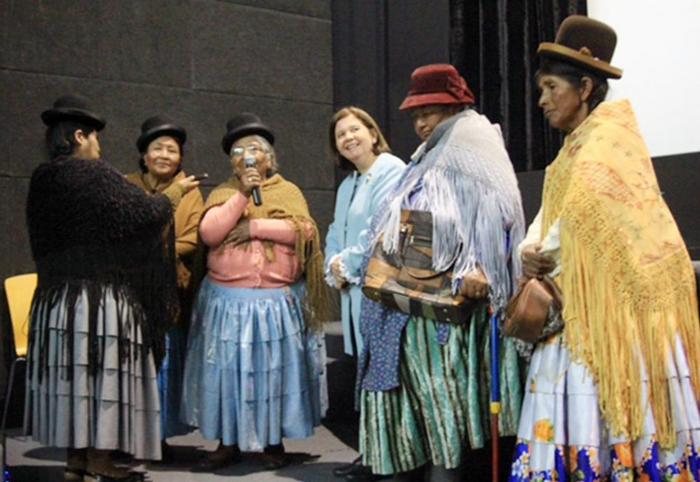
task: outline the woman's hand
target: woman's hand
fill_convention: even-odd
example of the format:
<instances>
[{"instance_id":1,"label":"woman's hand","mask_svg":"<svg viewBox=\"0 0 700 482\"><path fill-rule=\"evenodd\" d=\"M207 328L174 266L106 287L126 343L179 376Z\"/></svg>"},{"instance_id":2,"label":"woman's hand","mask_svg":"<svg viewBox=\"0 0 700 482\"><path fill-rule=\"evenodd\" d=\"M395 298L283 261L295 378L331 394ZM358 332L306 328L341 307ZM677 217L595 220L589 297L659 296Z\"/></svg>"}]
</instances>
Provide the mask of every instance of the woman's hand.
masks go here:
<instances>
[{"instance_id":1,"label":"woman's hand","mask_svg":"<svg viewBox=\"0 0 700 482\"><path fill-rule=\"evenodd\" d=\"M541 243L536 243L525 246L522 251L521 256L522 261L523 275L528 278L540 278L551 272L556 266L555 260L551 257L546 255L540 254L542 248Z\"/></svg>"},{"instance_id":2,"label":"woman's hand","mask_svg":"<svg viewBox=\"0 0 700 482\"><path fill-rule=\"evenodd\" d=\"M195 179L195 175L190 175L177 182L183 190L183 193L186 193L200 186L200 181Z\"/></svg>"},{"instance_id":3,"label":"woman's hand","mask_svg":"<svg viewBox=\"0 0 700 482\"><path fill-rule=\"evenodd\" d=\"M347 281L342 273L342 261L339 256L331 265L331 273L333 276L336 284L336 288L340 290L346 286L347 286Z\"/></svg>"},{"instance_id":4,"label":"woman's hand","mask_svg":"<svg viewBox=\"0 0 700 482\"><path fill-rule=\"evenodd\" d=\"M251 240L250 227L250 223L248 219L241 219L231 232L229 234L224 241L224 244L230 244L234 246L247 242Z\"/></svg>"},{"instance_id":5,"label":"woman's hand","mask_svg":"<svg viewBox=\"0 0 700 482\"><path fill-rule=\"evenodd\" d=\"M239 176L241 191L246 197L249 197L254 187L260 187L262 184L262 178L257 168L253 167L249 167L245 169L242 175Z\"/></svg>"},{"instance_id":6,"label":"woman's hand","mask_svg":"<svg viewBox=\"0 0 700 482\"><path fill-rule=\"evenodd\" d=\"M488 296L489 292L489 285L486 276L478 266L476 269L466 274L463 278L460 290L461 295L471 299L482 299Z\"/></svg>"}]
</instances>

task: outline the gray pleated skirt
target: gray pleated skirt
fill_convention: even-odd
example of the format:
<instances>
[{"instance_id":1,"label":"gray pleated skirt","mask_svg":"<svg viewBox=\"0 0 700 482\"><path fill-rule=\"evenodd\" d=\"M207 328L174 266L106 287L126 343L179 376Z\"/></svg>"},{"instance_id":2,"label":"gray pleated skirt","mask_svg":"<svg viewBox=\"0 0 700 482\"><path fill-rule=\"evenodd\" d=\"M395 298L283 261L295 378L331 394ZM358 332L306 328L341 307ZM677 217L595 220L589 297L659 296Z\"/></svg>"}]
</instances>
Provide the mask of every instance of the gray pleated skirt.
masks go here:
<instances>
[{"instance_id":1,"label":"gray pleated skirt","mask_svg":"<svg viewBox=\"0 0 700 482\"><path fill-rule=\"evenodd\" d=\"M84 290L75 304L73 359L72 365L67 355L66 330L67 308L64 295L62 301L50 308L41 303L35 303L31 316L32 339L39 340L38 333L49 330L42 347L36 342L29 346L24 428L25 433L43 445L71 448L117 449L141 459L161 459L160 407L155 366L152 354L144 357L141 350L142 338L141 330L133 321L133 309L128 303L118 300L113 291L106 289L97 309L98 356L102 366L91 375L88 370L88 297ZM118 337L120 331L130 339L129 355L120 359ZM41 349L48 350L47 356L40 356Z\"/></svg>"}]
</instances>

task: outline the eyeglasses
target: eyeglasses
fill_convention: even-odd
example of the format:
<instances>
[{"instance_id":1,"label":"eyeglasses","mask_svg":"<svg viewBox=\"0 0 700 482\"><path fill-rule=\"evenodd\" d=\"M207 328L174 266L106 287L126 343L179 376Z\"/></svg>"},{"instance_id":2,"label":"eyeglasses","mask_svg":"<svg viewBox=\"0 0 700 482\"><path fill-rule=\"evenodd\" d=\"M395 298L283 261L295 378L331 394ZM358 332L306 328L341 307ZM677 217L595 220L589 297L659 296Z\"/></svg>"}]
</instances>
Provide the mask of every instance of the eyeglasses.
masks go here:
<instances>
[{"instance_id":1,"label":"eyeglasses","mask_svg":"<svg viewBox=\"0 0 700 482\"><path fill-rule=\"evenodd\" d=\"M237 159L242 157L246 151L253 156L257 156L258 153L263 153L267 151L262 147L254 144L249 145L244 147L242 146L234 147L231 151L231 159Z\"/></svg>"}]
</instances>

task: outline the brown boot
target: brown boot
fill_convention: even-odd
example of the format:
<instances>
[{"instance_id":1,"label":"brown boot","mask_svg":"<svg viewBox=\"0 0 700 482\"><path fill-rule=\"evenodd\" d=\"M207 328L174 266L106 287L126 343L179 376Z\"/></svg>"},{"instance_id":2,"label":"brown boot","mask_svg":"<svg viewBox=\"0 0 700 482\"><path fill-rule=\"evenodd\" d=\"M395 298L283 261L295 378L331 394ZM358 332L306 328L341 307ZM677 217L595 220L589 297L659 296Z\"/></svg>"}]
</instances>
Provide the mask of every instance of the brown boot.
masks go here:
<instances>
[{"instance_id":1,"label":"brown boot","mask_svg":"<svg viewBox=\"0 0 700 482\"><path fill-rule=\"evenodd\" d=\"M116 466L111 459L109 450L92 449L88 449L87 460L86 474L82 480L89 481L109 480L120 481L127 481L136 480L135 475L129 468L121 467Z\"/></svg>"}]
</instances>

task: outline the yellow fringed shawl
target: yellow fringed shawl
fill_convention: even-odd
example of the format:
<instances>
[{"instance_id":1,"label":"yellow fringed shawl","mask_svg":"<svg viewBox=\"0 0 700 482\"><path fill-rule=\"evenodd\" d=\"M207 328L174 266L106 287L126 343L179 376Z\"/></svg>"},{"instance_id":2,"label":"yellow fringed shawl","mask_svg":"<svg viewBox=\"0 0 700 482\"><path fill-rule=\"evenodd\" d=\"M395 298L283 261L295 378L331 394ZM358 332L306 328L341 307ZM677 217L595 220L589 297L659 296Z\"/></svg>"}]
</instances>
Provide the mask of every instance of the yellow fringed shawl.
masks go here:
<instances>
[{"instance_id":1,"label":"yellow fringed shawl","mask_svg":"<svg viewBox=\"0 0 700 482\"><path fill-rule=\"evenodd\" d=\"M564 294L565 342L574 359L587 365L598 386L600 409L616 435L637 438L642 431L646 406L642 405L642 365L648 377L649 400L661 446L667 448L674 446L676 437L666 373L668 359L679 336L687 357L696 399L700 391L700 330L694 271L684 242L660 191L650 157L628 100L602 103L567 138L556 159L548 169L544 188L542 237L556 220L560 220L562 273L557 280Z\"/></svg>"},{"instance_id":2,"label":"yellow fringed shawl","mask_svg":"<svg viewBox=\"0 0 700 482\"><path fill-rule=\"evenodd\" d=\"M305 199L299 188L276 173L264 181L260 191L264 202L261 206L256 206L250 201L243 215L246 219L286 219L293 223L297 233L295 249L295 255L303 267L306 279L306 299L304 303L307 314L307 327L316 330L320 329L323 322L330 320L329 299L323 277L323 255L321 251L320 238L317 227L311 216ZM238 191L240 185L238 179L234 177L214 188L208 197L205 206L205 212L212 207L223 204ZM274 255L270 242L264 241L268 258ZM306 234L308 226L312 227L313 235L307 239Z\"/></svg>"}]
</instances>

